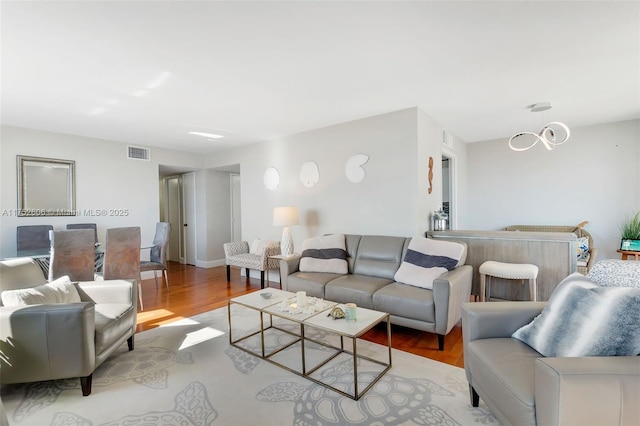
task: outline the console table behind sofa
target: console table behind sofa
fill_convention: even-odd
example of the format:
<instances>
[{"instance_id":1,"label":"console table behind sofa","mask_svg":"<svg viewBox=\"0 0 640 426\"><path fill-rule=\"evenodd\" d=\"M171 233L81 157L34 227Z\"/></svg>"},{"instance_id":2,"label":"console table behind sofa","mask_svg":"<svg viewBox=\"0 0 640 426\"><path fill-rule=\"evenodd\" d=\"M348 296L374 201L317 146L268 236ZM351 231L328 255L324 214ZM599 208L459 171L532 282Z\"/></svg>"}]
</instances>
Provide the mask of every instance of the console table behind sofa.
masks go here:
<instances>
[{"instance_id":1,"label":"console table behind sofa","mask_svg":"<svg viewBox=\"0 0 640 426\"><path fill-rule=\"evenodd\" d=\"M479 231L453 230L449 231L431 231L426 234L431 238L463 242L467 244L468 248L466 264L473 266L472 294L480 296L480 282L479 267L484 261L491 260L512 263L527 263L537 265L539 269L538 278L538 301L544 301L548 300L552 292L560 281L577 270L576 246L577 242L576 235L572 233L548 232ZM498 278L492 278L492 297L503 299L518 300L529 300L528 285L514 285L513 281L502 280Z\"/></svg>"}]
</instances>

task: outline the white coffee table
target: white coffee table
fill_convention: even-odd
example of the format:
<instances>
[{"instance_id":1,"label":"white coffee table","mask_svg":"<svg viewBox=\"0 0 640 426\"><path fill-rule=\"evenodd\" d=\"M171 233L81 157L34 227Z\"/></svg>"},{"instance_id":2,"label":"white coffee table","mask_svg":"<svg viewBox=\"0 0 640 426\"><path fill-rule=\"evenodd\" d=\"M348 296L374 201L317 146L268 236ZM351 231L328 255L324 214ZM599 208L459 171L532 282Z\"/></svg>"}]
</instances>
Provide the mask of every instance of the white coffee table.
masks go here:
<instances>
[{"instance_id":1,"label":"white coffee table","mask_svg":"<svg viewBox=\"0 0 640 426\"><path fill-rule=\"evenodd\" d=\"M348 397L357 400L369 390L392 366L391 333L389 314L359 307L357 309L357 322L348 322L344 319L335 320L327 314L334 305L344 309L344 305L326 300L327 308L321 312L293 313L280 310L283 299L289 303L295 303L295 293L270 288L272 295L271 299L264 299L257 292L230 299L228 303L229 321L229 340L231 345L293 373L299 375ZM352 357L353 365L353 392L347 392L331 385L315 374L341 354L346 354ZM388 361L381 361L358 353L358 339L367 332L382 321L387 321L387 343ZM232 324L231 309L234 304L259 312L259 329L236 340L232 338ZM300 342L301 369L297 370L277 360L275 355ZM264 334L269 328L293 336L292 340L266 353L264 341ZM307 341L328 348L330 355L316 363L314 367L307 369L307 356L305 349ZM358 360L365 360L380 366L380 371L359 390L358 375ZM324 331L339 336L341 343L337 346L309 337L309 331ZM250 338L260 333L261 350L259 354L240 344L244 340ZM273 317L288 321L299 327L298 333L274 325ZM345 349L344 338L351 340L350 348ZM268 322L265 326L264 315L268 316ZM372 375L368 372L367 377Z\"/></svg>"}]
</instances>

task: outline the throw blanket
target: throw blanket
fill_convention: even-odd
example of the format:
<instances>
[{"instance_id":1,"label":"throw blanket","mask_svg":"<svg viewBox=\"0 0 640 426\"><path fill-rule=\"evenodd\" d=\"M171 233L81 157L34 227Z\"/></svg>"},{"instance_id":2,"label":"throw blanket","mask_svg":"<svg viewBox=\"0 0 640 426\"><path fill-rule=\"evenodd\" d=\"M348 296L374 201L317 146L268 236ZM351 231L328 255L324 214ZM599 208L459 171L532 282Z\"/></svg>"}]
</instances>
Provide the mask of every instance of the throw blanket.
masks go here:
<instances>
[{"instance_id":1,"label":"throw blanket","mask_svg":"<svg viewBox=\"0 0 640 426\"><path fill-rule=\"evenodd\" d=\"M337 234L320 237L317 237L308 239L303 242L303 247L299 267L300 272L319 272L341 274L348 274L348 268L347 255L345 243L345 238L343 234Z\"/></svg>"}]
</instances>

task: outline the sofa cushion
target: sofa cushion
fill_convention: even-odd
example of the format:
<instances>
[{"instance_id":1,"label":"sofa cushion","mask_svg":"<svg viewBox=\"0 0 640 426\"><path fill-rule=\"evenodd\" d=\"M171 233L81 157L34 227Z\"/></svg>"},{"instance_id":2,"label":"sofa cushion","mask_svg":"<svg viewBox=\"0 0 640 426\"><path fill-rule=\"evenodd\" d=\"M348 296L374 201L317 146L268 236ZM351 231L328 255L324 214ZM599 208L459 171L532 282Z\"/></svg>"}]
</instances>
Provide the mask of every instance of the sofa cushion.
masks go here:
<instances>
[{"instance_id":1,"label":"sofa cushion","mask_svg":"<svg viewBox=\"0 0 640 426\"><path fill-rule=\"evenodd\" d=\"M577 252L577 260L580 261L588 261L589 255L589 238L587 237L579 237L581 238L577 238L577 242L576 246Z\"/></svg>"},{"instance_id":2,"label":"sofa cushion","mask_svg":"<svg viewBox=\"0 0 640 426\"><path fill-rule=\"evenodd\" d=\"M373 309L380 311L389 313L393 315L431 323L435 323L435 312L433 300L433 292L418 287L395 282L388 285L375 292L373 296Z\"/></svg>"},{"instance_id":3,"label":"sofa cushion","mask_svg":"<svg viewBox=\"0 0 640 426\"><path fill-rule=\"evenodd\" d=\"M395 274L402 260L403 251L408 240L404 237L382 236L374 236L366 235L361 237L358 246L353 268L353 274L387 278L392 282Z\"/></svg>"},{"instance_id":4,"label":"sofa cushion","mask_svg":"<svg viewBox=\"0 0 640 426\"><path fill-rule=\"evenodd\" d=\"M512 336L522 341L547 357L624 356L640 355L640 289L623 287L601 287L579 273L574 273L561 282L555 289L542 313L530 323L515 331Z\"/></svg>"},{"instance_id":5,"label":"sofa cushion","mask_svg":"<svg viewBox=\"0 0 640 426\"><path fill-rule=\"evenodd\" d=\"M343 274L348 274L347 253L345 249L345 236L341 234L334 234L325 236L306 239L303 243L299 269L302 272L317 272Z\"/></svg>"},{"instance_id":6,"label":"sofa cushion","mask_svg":"<svg viewBox=\"0 0 640 426\"><path fill-rule=\"evenodd\" d=\"M63 276L51 282L36 287L3 291L0 296L4 306L17 306L41 304L72 303L77 303L81 301L77 289L67 276Z\"/></svg>"},{"instance_id":7,"label":"sofa cushion","mask_svg":"<svg viewBox=\"0 0 640 426\"><path fill-rule=\"evenodd\" d=\"M332 280L344 276L340 274L297 272L287 277L287 290L292 292L303 291L309 296L321 298L325 298L325 285Z\"/></svg>"},{"instance_id":8,"label":"sofa cushion","mask_svg":"<svg viewBox=\"0 0 640 426\"><path fill-rule=\"evenodd\" d=\"M432 289L434 280L446 272L452 270L463 262L466 249L465 245L455 242L437 240L421 237L417 237L411 239L405 256L401 264L394 277L395 281L427 289Z\"/></svg>"},{"instance_id":9,"label":"sofa cushion","mask_svg":"<svg viewBox=\"0 0 640 426\"><path fill-rule=\"evenodd\" d=\"M380 289L392 282L390 279L376 277L359 275L348 275L341 276L327 283L325 287L325 293L326 299L337 302L346 303L353 303L364 308L373 309L373 294Z\"/></svg>"},{"instance_id":10,"label":"sofa cushion","mask_svg":"<svg viewBox=\"0 0 640 426\"><path fill-rule=\"evenodd\" d=\"M633 287L640 288L640 263L638 262L615 259L606 259L596 262L587 274L587 278L604 287Z\"/></svg>"}]
</instances>

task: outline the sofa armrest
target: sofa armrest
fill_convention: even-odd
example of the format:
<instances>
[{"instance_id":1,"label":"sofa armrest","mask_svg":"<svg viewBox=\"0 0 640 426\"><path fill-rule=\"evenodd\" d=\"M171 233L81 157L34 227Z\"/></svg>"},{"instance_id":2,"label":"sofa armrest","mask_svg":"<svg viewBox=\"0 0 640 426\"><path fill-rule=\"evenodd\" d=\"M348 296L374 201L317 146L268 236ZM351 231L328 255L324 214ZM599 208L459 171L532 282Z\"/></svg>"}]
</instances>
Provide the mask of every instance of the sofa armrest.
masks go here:
<instances>
[{"instance_id":1,"label":"sofa armrest","mask_svg":"<svg viewBox=\"0 0 640 426\"><path fill-rule=\"evenodd\" d=\"M435 313L435 330L437 334L446 335L461 318L461 304L469 301L470 297L473 269L471 265L462 265L452 270L447 272L435 280L433 284L433 294Z\"/></svg>"},{"instance_id":2,"label":"sofa armrest","mask_svg":"<svg viewBox=\"0 0 640 426\"><path fill-rule=\"evenodd\" d=\"M274 244L267 247L263 250L261 258L261 262L263 266L263 270L268 270L272 266L277 268L277 262L270 262L269 257L272 256L280 255L281 251L280 242Z\"/></svg>"},{"instance_id":3,"label":"sofa armrest","mask_svg":"<svg viewBox=\"0 0 640 426\"><path fill-rule=\"evenodd\" d=\"M293 256L280 260L280 269L281 287L283 291L288 291L288 276L294 273L299 271L299 264L301 256L299 255L293 255Z\"/></svg>"},{"instance_id":4,"label":"sofa armrest","mask_svg":"<svg viewBox=\"0 0 640 426\"><path fill-rule=\"evenodd\" d=\"M496 338L503 338L510 337L512 333L522 326L531 322L536 316L540 314L547 302L509 301L504 302L470 302L462 304L462 320L463 340L465 344L471 341L479 339Z\"/></svg>"},{"instance_id":5,"label":"sofa armrest","mask_svg":"<svg viewBox=\"0 0 640 426\"><path fill-rule=\"evenodd\" d=\"M95 312L93 303L81 302L65 304L47 304L12 307L0 307L0 358L2 383L21 383L71 377L80 377L89 375L95 369Z\"/></svg>"},{"instance_id":6,"label":"sofa armrest","mask_svg":"<svg viewBox=\"0 0 640 426\"><path fill-rule=\"evenodd\" d=\"M640 425L640 356L618 357L606 357L538 358L535 364L535 397L536 419L538 424L551 425Z\"/></svg>"},{"instance_id":7,"label":"sofa armrest","mask_svg":"<svg viewBox=\"0 0 640 426\"><path fill-rule=\"evenodd\" d=\"M77 282L76 287L82 301L91 302L97 304L109 303L130 304L137 306L137 294L138 288L135 280L123 280L88 281L86 282Z\"/></svg>"}]
</instances>

